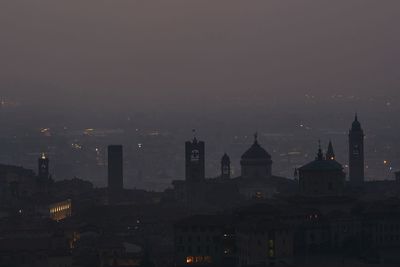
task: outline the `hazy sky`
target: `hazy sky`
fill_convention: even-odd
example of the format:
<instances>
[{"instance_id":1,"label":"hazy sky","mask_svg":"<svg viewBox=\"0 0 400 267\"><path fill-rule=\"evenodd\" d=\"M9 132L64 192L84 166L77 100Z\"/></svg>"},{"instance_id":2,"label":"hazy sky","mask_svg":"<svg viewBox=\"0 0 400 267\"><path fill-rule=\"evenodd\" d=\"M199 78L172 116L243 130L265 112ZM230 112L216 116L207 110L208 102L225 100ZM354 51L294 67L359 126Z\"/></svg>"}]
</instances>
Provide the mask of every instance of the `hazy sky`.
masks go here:
<instances>
[{"instance_id":1,"label":"hazy sky","mask_svg":"<svg viewBox=\"0 0 400 267\"><path fill-rule=\"evenodd\" d=\"M59 103L100 104L105 107L128 106L135 108L149 107L150 103L179 106L182 99L186 103L194 97L217 102L227 98L251 99L259 96L265 100L287 97L289 101L297 101L295 96L310 93L330 94L339 92L377 94L400 94L400 1L396 0L249 0L111 0L107 1L43 0L0 0L0 95L17 97L23 101L37 103L48 101Z\"/></svg>"}]
</instances>

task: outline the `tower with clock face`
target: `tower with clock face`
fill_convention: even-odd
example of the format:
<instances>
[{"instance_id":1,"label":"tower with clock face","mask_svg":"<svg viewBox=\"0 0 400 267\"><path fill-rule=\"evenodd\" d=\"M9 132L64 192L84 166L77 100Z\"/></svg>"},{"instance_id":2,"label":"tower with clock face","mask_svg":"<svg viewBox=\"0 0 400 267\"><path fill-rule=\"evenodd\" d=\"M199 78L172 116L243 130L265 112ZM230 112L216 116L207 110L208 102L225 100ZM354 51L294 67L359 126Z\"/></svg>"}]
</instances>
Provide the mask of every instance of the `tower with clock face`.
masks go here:
<instances>
[{"instance_id":1,"label":"tower with clock face","mask_svg":"<svg viewBox=\"0 0 400 267\"><path fill-rule=\"evenodd\" d=\"M201 181L205 179L205 145L203 141L199 141L195 138L192 139L194 140L185 142L185 173L186 181Z\"/></svg>"},{"instance_id":2,"label":"tower with clock face","mask_svg":"<svg viewBox=\"0 0 400 267\"><path fill-rule=\"evenodd\" d=\"M362 186L364 181L364 133L359 122L356 114L355 119L349 132L349 176L350 184L354 186Z\"/></svg>"},{"instance_id":3,"label":"tower with clock face","mask_svg":"<svg viewBox=\"0 0 400 267\"><path fill-rule=\"evenodd\" d=\"M46 179L50 177L49 174L49 158L43 153L42 153L38 160L38 175L40 178L44 178Z\"/></svg>"},{"instance_id":4,"label":"tower with clock face","mask_svg":"<svg viewBox=\"0 0 400 267\"><path fill-rule=\"evenodd\" d=\"M221 161L221 178L224 179L230 179L230 175L231 171L230 166L230 160L229 156L225 153L222 158Z\"/></svg>"}]
</instances>

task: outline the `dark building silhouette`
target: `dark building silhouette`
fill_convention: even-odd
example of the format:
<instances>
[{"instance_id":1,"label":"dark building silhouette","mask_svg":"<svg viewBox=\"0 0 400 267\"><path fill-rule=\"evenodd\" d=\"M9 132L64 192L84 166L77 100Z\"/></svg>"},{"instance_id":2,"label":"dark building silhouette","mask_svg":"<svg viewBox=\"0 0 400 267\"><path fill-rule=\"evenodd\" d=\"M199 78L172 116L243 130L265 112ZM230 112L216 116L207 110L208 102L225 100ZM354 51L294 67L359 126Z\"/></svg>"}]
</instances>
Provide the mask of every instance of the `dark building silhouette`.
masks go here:
<instances>
[{"instance_id":1,"label":"dark building silhouette","mask_svg":"<svg viewBox=\"0 0 400 267\"><path fill-rule=\"evenodd\" d=\"M263 148L259 144L257 138L257 134L255 134L254 142L252 146L242 155L240 165L241 163L241 176L244 178L268 178L272 176L272 164L271 155Z\"/></svg>"},{"instance_id":2,"label":"dark building silhouette","mask_svg":"<svg viewBox=\"0 0 400 267\"><path fill-rule=\"evenodd\" d=\"M109 145L108 148L108 185L109 195L111 199L117 197L123 190L123 147L120 145Z\"/></svg>"},{"instance_id":3,"label":"dark building silhouette","mask_svg":"<svg viewBox=\"0 0 400 267\"><path fill-rule=\"evenodd\" d=\"M324 196L339 196L343 193L345 184L345 174L342 165L335 160L333 154L331 154L329 158L325 158L322 152L321 146L319 146L318 154L315 160L299 168L299 178L300 192L302 195L315 197ZM329 146L332 153L333 148L331 142Z\"/></svg>"},{"instance_id":4,"label":"dark building silhouette","mask_svg":"<svg viewBox=\"0 0 400 267\"><path fill-rule=\"evenodd\" d=\"M357 113L355 119L349 132L349 178L351 186L362 186L364 182L364 133L358 120Z\"/></svg>"},{"instance_id":5,"label":"dark building silhouette","mask_svg":"<svg viewBox=\"0 0 400 267\"><path fill-rule=\"evenodd\" d=\"M38 160L38 177L44 179L46 179L50 177L49 172L49 158L44 154L46 153L42 153Z\"/></svg>"},{"instance_id":6,"label":"dark building silhouette","mask_svg":"<svg viewBox=\"0 0 400 267\"><path fill-rule=\"evenodd\" d=\"M400 182L400 171L396 171L398 172L395 172L395 180L398 182Z\"/></svg>"},{"instance_id":7,"label":"dark building silhouette","mask_svg":"<svg viewBox=\"0 0 400 267\"><path fill-rule=\"evenodd\" d=\"M179 220L174 226L175 244L175 266L186 266L190 265L201 266L209 266L230 267L235 266L235 240L234 229L232 226L232 218L228 215L195 215Z\"/></svg>"},{"instance_id":8,"label":"dark building silhouette","mask_svg":"<svg viewBox=\"0 0 400 267\"><path fill-rule=\"evenodd\" d=\"M221 161L221 178L224 179L230 179L231 168L230 167L230 160L229 156L225 153L222 158Z\"/></svg>"},{"instance_id":9,"label":"dark building silhouette","mask_svg":"<svg viewBox=\"0 0 400 267\"><path fill-rule=\"evenodd\" d=\"M190 182L201 181L205 179L205 146L204 142L197 140L195 136L192 141L187 141L185 144L185 173L186 181Z\"/></svg>"},{"instance_id":10,"label":"dark building silhouette","mask_svg":"<svg viewBox=\"0 0 400 267\"><path fill-rule=\"evenodd\" d=\"M284 193L293 192L297 190L297 183L292 180L277 176L272 175L272 162L270 154L263 148L259 145L256 134L254 143L251 146L243 155L241 159L242 175L235 177L231 177L230 158L225 152L220 162L221 172L218 177L206 179L204 175L204 142L200 142L195 138L191 141L185 143L185 152L186 180L173 180L173 194L176 200L186 203L190 207L203 207L207 208L219 206L228 207L245 199L249 200L270 198L279 192Z\"/></svg>"}]
</instances>

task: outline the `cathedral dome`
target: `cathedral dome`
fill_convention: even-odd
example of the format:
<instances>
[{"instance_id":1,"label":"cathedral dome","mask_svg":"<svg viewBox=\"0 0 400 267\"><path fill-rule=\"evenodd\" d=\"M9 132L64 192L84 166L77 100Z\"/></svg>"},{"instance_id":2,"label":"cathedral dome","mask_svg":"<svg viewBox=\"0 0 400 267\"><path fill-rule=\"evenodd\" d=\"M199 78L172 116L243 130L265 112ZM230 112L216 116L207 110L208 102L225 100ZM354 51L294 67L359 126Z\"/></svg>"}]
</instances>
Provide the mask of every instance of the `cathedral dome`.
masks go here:
<instances>
[{"instance_id":1,"label":"cathedral dome","mask_svg":"<svg viewBox=\"0 0 400 267\"><path fill-rule=\"evenodd\" d=\"M266 159L270 160L271 159L271 155L263 148L258 144L257 137L256 137L254 142L252 146L241 156L242 160L251 159Z\"/></svg>"}]
</instances>

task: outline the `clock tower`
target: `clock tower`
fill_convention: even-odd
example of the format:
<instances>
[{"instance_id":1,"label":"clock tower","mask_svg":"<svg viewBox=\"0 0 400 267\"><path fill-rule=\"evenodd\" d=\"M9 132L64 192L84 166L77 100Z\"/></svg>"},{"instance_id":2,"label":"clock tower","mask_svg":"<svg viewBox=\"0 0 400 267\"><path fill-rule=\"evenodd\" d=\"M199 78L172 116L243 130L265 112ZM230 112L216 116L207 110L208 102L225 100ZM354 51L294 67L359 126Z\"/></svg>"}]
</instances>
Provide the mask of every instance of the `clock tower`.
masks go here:
<instances>
[{"instance_id":1,"label":"clock tower","mask_svg":"<svg viewBox=\"0 0 400 267\"><path fill-rule=\"evenodd\" d=\"M187 141L185 144L185 173L186 181L190 182L201 181L205 179L205 146L204 142L197 140L195 136L192 141Z\"/></svg>"},{"instance_id":2,"label":"clock tower","mask_svg":"<svg viewBox=\"0 0 400 267\"><path fill-rule=\"evenodd\" d=\"M349 132L349 176L350 184L354 186L362 186L364 181L364 133L361 126L356 113L355 119Z\"/></svg>"}]
</instances>

